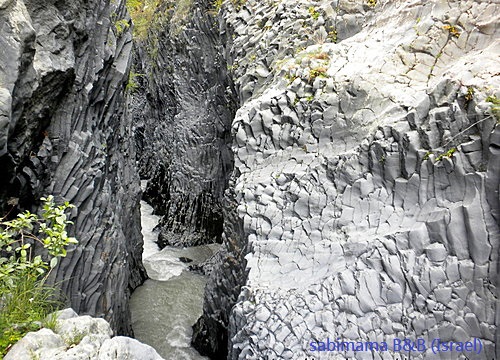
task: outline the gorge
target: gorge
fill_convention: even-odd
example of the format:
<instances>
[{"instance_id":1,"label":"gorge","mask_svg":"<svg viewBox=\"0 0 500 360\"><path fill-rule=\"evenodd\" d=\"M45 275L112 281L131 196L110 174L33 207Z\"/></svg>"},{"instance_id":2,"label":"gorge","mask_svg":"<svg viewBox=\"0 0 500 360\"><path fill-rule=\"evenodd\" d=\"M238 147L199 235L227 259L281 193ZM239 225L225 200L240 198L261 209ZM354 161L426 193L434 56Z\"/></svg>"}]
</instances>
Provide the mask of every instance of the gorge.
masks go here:
<instances>
[{"instance_id":1,"label":"gorge","mask_svg":"<svg viewBox=\"0 0 500 360\"><path fill-rule=\"evenodd\" d=\"M57 200L73 203L71 232L79 241L53 271L51 282L60 284L75 312L105 318L115 335L133 336L130 296L157 268L142 259L140 196L151 205L158 218L158 245L180 258L190 258L185 252L209 249L209 259L179 265L204 286L203 312L193 327L192 343L201 355L214 359L397 359L403 355L418 359L500 359L499 307L500 175L499 4L493 0L411 0L224 0L85 0L0 0L0 214L28 209L36 211L39 197L52 193ZM394 339L422 339L427 348L405 354L391 346L385 351L317 351L318 343L336 340L395 344ZM436 338L443 342L480 341L480 353L462 351L435 353L430 345ZM173 311L160 300L177 291L167 287L152 311ZM156 280L148 280L135 296ZM143 193L139 179L148 180Z\"/></svg>"}]
</instances>

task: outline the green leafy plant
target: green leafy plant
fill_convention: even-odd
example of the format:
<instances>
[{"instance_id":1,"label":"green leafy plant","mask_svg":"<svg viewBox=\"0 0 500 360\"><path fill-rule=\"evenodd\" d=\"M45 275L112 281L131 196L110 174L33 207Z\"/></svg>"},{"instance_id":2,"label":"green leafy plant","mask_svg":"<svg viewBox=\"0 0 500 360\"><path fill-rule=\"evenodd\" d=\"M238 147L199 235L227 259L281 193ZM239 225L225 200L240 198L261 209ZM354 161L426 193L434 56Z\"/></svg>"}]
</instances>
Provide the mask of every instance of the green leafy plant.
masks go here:
<instances>
[{"instance_id":1,"label":"green leafy plant","mask_svg":"<svg viewBox=\"0 0 500 360\"><path fill-rule=\"evenodd\" d=\"M295 81L298 77L295 75L291 75L290 73L286 73L284 76L285 79L287 80L289 85Z\"/></svg>"},{"instance_id":2,"label":"green leafy plant","mask_svg":"<svg viewBox=\"0 0 500 360\"><path fill-rule=\"evenodd\" d=\"M493 116L498 120L496 121L500 121L500 99L493 95L492 96L488 96L485 100L485 101L490 103L491 105L491 109Z\"/></svg>"},{"instance_id":3,"label":"green leafy plant","mask_svg":"<svg viewBox=\"0 0 500 360\"><path fill-rule=\"evenodd\" d=\"M66 202L62 205L56 206L52 195L46 198L42 198L43 204L41 216L25 211L12 220L0 219L0 354L4 355L13 344L28 332L37 330L45 324L48 314L56 310L61 304L57 295L57 289L44 284L51 271L57 264L59 258L66 256L66 247L71 244L76 244L77 240L67 235L66 226L71 223L67 218L65 211L73 206ZM45 249L46 255L34 255L33 246L37 242Z\"/></svg>"},{"instance_id":4,"label":"green leafy plant","mask_svg":"<svg viewBox=\"0 0 500 360\"><path fill-rule=\"evenodd\" d=\"M475 89L472 87L468 87L467 90L467 92L464 97L467 104L471 102L473 100L475 92Z\"/></svg>"},{"instance_id":5,"label":"green leafy plant","mask_svg":"<svg viewBox=\"0 0 500 360\"><path fill-rule=\"evenodd\" d=\"M455 37L459 37L460 36L460 32L456 26L448 24L443 26L443 29L449 31L450 34Z\"/></svg>"},{"instance_id":6,"label":"green leafy plant","mask_svg":"<svg viewBox=\"0 0 500 360\"><path fill-rule=\"evenodd\" d=\"M328 34L327 39L333 43L337 43L338 41L338 33L336 29L333 29L328 32Z\"/></svg>"},{"instance_id":7,"label":"green leafy plant","mask_svg":"<svg viewBox=\"0 0 500 360\"><path fill-rule=\"evenodd\" d=\"M129 74L128 83L127 81L126 90L127 92L131 93L135 91L139 88L139 85L137 81L137 78L141 76L144 76L144 74L141 74L130 71Z\"/></svg>"},{"instance_id":8,"label":"green leafy plant","mask_svg":"<svg viewBox=\"0 0 500 360\"><path fill-rule=\"evenodd\" d=\"M314 20L318 20L321 14L320 13L314 6L310 6L308 9L308 11L311 16Z\"/></svg>"},{"instance_id":9,"label":"green leafy plant","mask_svg":"<svg viewBox=\"0 0 500 360\"><path fill-rule=\"evenodd\" d=\"M231 0L232 5L234 6L236 11L240 11L242 7L242 6L246 4L247 0Z\"/></svg>"},{"instance_id":10,"label":"green leafy plant","mask_svg":"<svg viewBox=\"0 0 500 360\"><path fill-rule=\"evenodd\" d=\"M490 103L494 105L495 106L500 106L500 99L495 96L488 96L485 100L485 101Z\"/></svg>"},{"instance_id":11,"label":"green leafy plant","mask_svg":"<svg viewBox=\"0 0 500 360\"><path fill-rule=\"evenodd\" d=\"M125 32L130 26L130 25L126 19L121 19L116 21L115 20L114 24L116 31L119 36Z\"/></svg>"},{"instance_id":12,"label":"green leafy plant","mask_svg":"<svg viewBox=\"0 0 500 360\"><path fill-rule=\"evenodd\" d=\"M126 0L126 5L129 13L132 19L134 26L133 32L134 38L141 40L145 40L147 36L148 31L153 23L155 22L157 16L156 12L158 8L161 3L161 0Z\"/></svg>"},{"instance_id":13,"label":"green leafy plant","mask_svg":"<svg viewBox=\"0 0 500 360\"><path fill-rule=\"evenodd\" d=\"M223 0L216 0L213 2L213 6L216 12L218 13L221 9L223 4Z\"/></svg>"},{"instance_id":14,"label":"green leafy plant","mask_svg":"<svg viewBox=\"0 0 500 360\"><path fill-rule=\"evenodd\" d=\"M329 70L325 67L317 67L315 68L314 68L309 71L309 81L311 82L318 77L322 77L324 78L328 77L327 74L327 70Z\"/></svg>"},{"instance_id":15,"label":"green leafy plant","mask_svg":"<svg viewBox=\"0 0 500 360\"><path fill-rule=\"evenodd\" d=\"M376 6L377 2L377 0L367 0L368 5L373 7Z\"/></svg>"},{"instance_id":16,"label":"green leafy plant","mask_svg":"<svg viewBox=\"0 0 500 360\"><path fill-rule=\"evenodd\" d=\"M69 337L64 339L66 344L69 347L67 348L71 348L79 344L87 334L86 333L85 331L77 330L75 329L71 334Z\"/></svg>"},{"instance_id":17,"label":"green leafy plant","mask_svg":"<svg viewBox=\"0 0 500 360\"><path fill-rule=\"evenodd\" d=\"M453 155L457 150L458 149L454 147L443 153L441 154L436 157L436 161L440 161L445 157L451 158Z\"/></svg>"}]
</instances>

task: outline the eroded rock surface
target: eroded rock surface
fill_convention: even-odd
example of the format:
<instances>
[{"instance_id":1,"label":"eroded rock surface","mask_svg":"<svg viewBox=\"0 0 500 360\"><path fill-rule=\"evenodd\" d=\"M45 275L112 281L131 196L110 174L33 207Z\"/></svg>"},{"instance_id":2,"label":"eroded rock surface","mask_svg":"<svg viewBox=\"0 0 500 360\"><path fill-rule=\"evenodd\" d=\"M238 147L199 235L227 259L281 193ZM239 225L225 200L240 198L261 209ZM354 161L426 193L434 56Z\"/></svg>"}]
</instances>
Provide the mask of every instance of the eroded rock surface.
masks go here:
<instances>
[{"instance_id":1,"label":"eroded rock surface","mask_svg":"<svg viewBox=\"0 0 500 360\"><path fill-rule=\"evenodd\" d=\"M57 201L68 201L76 206L69 218L75 223L71 230L79 242L60 263L53 273L53 281L60 283L72 306L80 313L104 316L117 333L128 333L130 329L128 309L129 291L141 283L145 275L141 262L141 244L139 204L140 189L138 176L135 170L135 152L130 123L125 114L124 90L127 82L132 42L130 28L125 26L120 31L115 25L117 21L129 21L123 1L63 1L13 0L0 2L0 206L2 215L17 205L12 214L18 209L36 208L38 199L44 195L53 194Z\"/></svg>"},{"instance_id":2,"label":"eroded rock surface","mask_svg":"<svg viewBox=\"0 0 500 360\"><path fill-rule=\"evenodd\" d=\"M234 102L225 62L221 54L223 50L210 0L189 1L165 1L157 10L158 16L150 29L148 39L138 43L134 72L144 74L138 80L143 87L133 95L132 105L136 138L139 150L139 164L141 175L150 179L144 196L162 217L160 223L159 245L192 246L221 241L223 222L221 204L232 167L232 160L230 132L231 122L234 112Z\"/></svg>"},{"instance_id":3,"label":"eroded rock surface","mask_svg":"<svg viewBox=\"0 0 500 360\"><path fill-rule=\"evenodd\" d=\"M112 337L113 332L109 324L104 319L87 316L79 316L71 309L66 309L58 312L58 319L54 331L46 328L29 333L13 346L4 358L6 360L31 360L35 358L41 360L75 360L79 359L112 360L121 360L125 359L136 360L163 360L153 348L134 339L122 336Z\"/></svg>"},{"instance_id":4,"label":"eroded rock surface","mask_svg":"<svg viewBox=\"0 0 500 360\"><path fill-rule=\"evenodd\" d=\"M233 122L235 166L234 181L239 216L243 221L244 238L248 240L248 278L230 315L229 359L281 359L328 358L328 353L310 352L310 342L339 338L348 341L391 341L396 338L454 341L480 339L484 347L478 359L499 358L497 325L500 318L498 306L499 188L499 150L498 110L493 103L499 99L499 5L494 1L267 1L247 0L222 7L223 32L228 31L228 63L232 71L241 105ZM225 324L221 309L208 306L224 298L225 290L208 289L204 316ZM391 349L384 353L335 353L339 358L374 359L398 357ZM412 358L436 358L430 350L412 354ZM464 354L454 354L450 358L465 358Z\"/></svg>"}]
</instances>

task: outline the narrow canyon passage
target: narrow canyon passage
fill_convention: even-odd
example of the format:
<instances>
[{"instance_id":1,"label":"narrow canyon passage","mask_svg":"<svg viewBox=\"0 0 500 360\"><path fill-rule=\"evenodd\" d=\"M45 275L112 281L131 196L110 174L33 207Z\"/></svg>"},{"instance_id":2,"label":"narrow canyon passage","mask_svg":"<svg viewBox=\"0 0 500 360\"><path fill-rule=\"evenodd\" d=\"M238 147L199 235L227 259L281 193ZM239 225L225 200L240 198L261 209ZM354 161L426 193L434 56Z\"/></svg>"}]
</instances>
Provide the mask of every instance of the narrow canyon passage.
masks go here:
<instances>
[{"instance_id":1,"label":"narrow canyon passage","mask_svg":"<svg viewBox=\"0 0 500 360\"><path fill-rule=\"evenodd\" d=\"M98 332L75 325L78 341L62 338L74 330L46 335L50 329L39 329L40 344L27 338L9 360L113 360L210 359L214 360L443 359L500 359L500 25L499 0L424 1L362 0L0 0L0 215L42 211L41 197L53 196L57 204L70 203L68 234L77 240L51 271L50 284L60 284L72 317L64 321L102 324ZM422 345L417 351L400 351L403 339ZM3 328L0 315L0 357L3 332L19 329L20 320ZM466 350L465 346L481 344L480 353ZM460 343L463 350L450 350L450 344ZM7 263L0 247L0 264Z\"/></svg>"},{"instance_id":2,"label":"narrow canyon passage","mask_svg":"<svg viewBox=\"0 0 500 360\"><path fill-rule=\"evenodd\" d=\"M165 360L190 360L209 359L202 356L191 346L192 326L202 314L203 295L207 277L189 271L187 266L201 263L210 257L216 250L219 245L211 245L183 248L167 247L160 251L156 244L158 232L154 230L160 218L153 214L153 207L141 200L141 219L144 242L143 262L150 278L132 294L130 305L132 317L132 325L136 339L154 347ZM192 260L187 264L179 259L186 261ZM143 188L146 186L143 180Z\"/></svg>"}]
</instances>

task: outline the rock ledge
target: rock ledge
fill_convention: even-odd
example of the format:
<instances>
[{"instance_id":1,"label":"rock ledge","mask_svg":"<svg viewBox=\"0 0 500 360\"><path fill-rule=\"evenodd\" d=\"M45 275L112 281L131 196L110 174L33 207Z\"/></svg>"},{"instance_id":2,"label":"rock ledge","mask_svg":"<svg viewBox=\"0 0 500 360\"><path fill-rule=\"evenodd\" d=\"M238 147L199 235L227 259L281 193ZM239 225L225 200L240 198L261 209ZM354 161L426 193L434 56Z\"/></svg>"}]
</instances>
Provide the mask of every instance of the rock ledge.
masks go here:
<instances>
[{"instance_id":1,"label":"rock ledge","mask_svg":"<svg viewBox=\"0 0 500 360\"><path fill-rule=\"evenodd\" d=\"M78 315L73 309L66 309L56 313L58 318L55 331L45 328L38 331L29 333L12 347L8 354L3 359L8 360L29 360L34 359L45 360L67 360L90 359L104 360L121 359L160 360L164 359L151 347L132 338L121 336L111 337L113 333L109 324L104 319Z\"/></svg>"}]
</instances>

